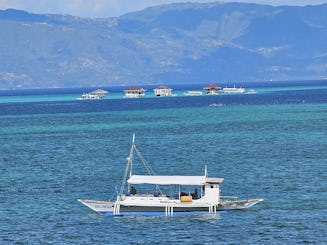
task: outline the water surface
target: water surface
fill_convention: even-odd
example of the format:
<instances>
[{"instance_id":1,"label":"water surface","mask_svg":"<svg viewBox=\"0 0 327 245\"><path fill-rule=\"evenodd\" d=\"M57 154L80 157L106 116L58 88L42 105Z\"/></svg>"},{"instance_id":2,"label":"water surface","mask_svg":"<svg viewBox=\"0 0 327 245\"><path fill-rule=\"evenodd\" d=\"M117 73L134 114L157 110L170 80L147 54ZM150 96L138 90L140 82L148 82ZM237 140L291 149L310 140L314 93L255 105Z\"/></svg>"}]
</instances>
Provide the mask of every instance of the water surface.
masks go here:
<instances>
[{"instance_id":1,"label":"water surface","mask_svg":"<svg viewBox=\"0 0 327 245\"><path fill-rule=\"evenodd\" d=\"M326 244L327 220L327 168L327 89L323 87L316 88L309 84L306 88L296 89L291 86L280 89L266 88L266 92L248 95L186 97L102 100L98 101L70 101L64 100L23 102L26 95L21 95L21 102L0 103L0 178L0 244L7 244L150 244L161 243L220 244L261 243L294 244L303 243ZM106 200L114 197L115 185L120 185L129 151L132 133L136 133L136 145L158 174L180 174L191 175L204 173L204 166L208 165L209 177L223 177L222 195L237 195L244 198L262 197L266 200L262 203L245 211L231 211L223 215L190 215L171 217L107 217L96 214L76 201L77 198ZM223 105L211 108L213 103ZM134 171L143 171L136 166Z\"/></svg>"}]
</instances>

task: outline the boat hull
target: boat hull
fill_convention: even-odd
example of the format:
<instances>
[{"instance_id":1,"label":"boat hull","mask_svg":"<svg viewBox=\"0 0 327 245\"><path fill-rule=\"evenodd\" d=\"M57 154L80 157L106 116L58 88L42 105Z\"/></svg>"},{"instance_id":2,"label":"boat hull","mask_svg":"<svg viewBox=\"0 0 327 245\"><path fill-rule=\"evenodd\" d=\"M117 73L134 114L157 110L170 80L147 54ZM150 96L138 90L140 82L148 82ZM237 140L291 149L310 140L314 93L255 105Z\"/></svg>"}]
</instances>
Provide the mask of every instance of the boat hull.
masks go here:
<instances>
[{"instance_id":1,"label":"boat hull","mask_svg":"<svg viewBox=\"0 0 327 245\"><path fill-rule=\"evenodd\" d=\"M89 200L82 200L78 199L79 203L80 202L94 211L100 213L111 213L117 215L124 213L164 213L187 212L201 212L214 213L217 211L221 211L243 209L249 208L253 206L258 203L263 201L263 199L234 200L228 201L223 201L216 205L195 203L162 203L154 205L138 204L127 204L119 203L119 212L115 211L115 206L116 202L105 201Z\"/></svg>"}]
</instances>

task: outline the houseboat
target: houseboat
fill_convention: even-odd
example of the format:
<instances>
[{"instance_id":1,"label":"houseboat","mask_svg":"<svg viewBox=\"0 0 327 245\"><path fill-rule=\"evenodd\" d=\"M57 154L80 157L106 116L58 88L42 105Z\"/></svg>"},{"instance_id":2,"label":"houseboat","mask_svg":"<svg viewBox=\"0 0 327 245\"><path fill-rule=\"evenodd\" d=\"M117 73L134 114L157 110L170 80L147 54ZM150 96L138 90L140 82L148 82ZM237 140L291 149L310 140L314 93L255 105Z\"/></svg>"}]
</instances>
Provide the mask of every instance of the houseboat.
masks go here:
<instances>
[{"instance_id":1,"label":"houseboat","mask_svg":"<svg viewBox=\"0 0 327 245\"><path fill-rule=\"evenodd\" d=\"M166 86L160 86L158 87L153 90L156 97L157 96L172 96L172 89Z\"/></svg>"},{"instance_id":2,"label":"houseboat","mask_svg":"<svg viewBox=\"0 0 327 245\"><path fill-rule=\"evenodd\" d=\"M129 88L125 90L124 89L125 97L128 98L139 98L145 96L145 94L146 90L140 87L132 87L130 88Z\"/></svg>"},{"instance_id":3,"label":"houseboat","mask_svg":"<svg viewBox=\"0 0 327 245\"><path fill-rule=\"evenodd\" d=\"M88 93L84 93L80 96L82 97L77 98L77 100L96 100L103 99L108 93L109 92L101 89L98 89L96 90Z\"/></svg>"},{"instance_id":4,"label":"houseboat","mask_svg":"<svg viewBox=\"0 0 327 245\"><path fill-rule=\"evenodd\" d=\"M224 179L216 177L209 177L206 165L203 175L192 176L178 175L156 175L147 161L141 155L134 142L136 136L133 135L130 153L128 157L124 175L120 189L117 188L117 197L115 201L82 200L78 198L78 201L98 213L104 213L108 215L146 215L153 214L170 216L177 212L215 213L219 211L235 209L245 209L263 201L262 198L238 200L237 197L221 196L221 185ZM133 172L133 162L135 152L149 174L146 175L138 175ZM167 189L176 190L172 193L167 193ZM172 186L176 188L167 188L167 186ZM141 187L145 185L143 192ZM190 193L190 189L195 191Z\"/></svg>"},{"instance_id":5,"label":"houseboat","mask_svg":"<svg viewBox=\"0 0 327 245\"><path fill-rule=\"evenodd\" d=\"M203 88L206 94L209 95L215 95L222 92L222 91L221 87L220 87L215 84L211 84Z\"/></svg>"}]
</instances>

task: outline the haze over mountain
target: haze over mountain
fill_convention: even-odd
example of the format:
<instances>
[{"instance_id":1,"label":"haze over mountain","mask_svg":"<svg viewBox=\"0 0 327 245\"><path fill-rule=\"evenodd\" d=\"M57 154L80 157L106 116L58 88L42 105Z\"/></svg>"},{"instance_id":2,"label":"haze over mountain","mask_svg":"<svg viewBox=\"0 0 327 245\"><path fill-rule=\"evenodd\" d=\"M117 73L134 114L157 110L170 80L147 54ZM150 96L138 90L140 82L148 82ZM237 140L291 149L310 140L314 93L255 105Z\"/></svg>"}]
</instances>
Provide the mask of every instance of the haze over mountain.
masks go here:
<instances>
[{"instance_id":1,"label":"haze over mountain","mask_svg":"<svg viewBox=\"0 0 327 245\"><path fill-rule=\"evenodd\" d=\"M0 10L0 89L96 86L164 84L179 84L220 82L321 79L327 77L327 4L315 6L295 7L285 6L275 7L264 5L237 3L182 3L148 8L142 11L130 13L117 18L99 19L88 19L64 15L40 15L12 9Z\"/></svg>"}]
</instances>

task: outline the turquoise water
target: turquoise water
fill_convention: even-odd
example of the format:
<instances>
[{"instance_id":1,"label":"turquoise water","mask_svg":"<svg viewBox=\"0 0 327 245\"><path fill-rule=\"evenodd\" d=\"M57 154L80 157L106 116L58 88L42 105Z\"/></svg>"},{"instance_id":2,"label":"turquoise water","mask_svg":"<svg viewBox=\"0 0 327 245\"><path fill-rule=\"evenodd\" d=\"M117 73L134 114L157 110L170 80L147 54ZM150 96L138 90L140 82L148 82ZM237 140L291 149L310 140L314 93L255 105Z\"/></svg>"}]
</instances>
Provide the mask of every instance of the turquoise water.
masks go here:
<instances>
[{"instance_id":1,"label":"turquoise water","mask_svg":"<svg viewBox=\"0 0 327 245\"><path fill-rule=\"evenodd\" d=\"M67 101L74 101L79 98L80 98L83 93L87 93L96 89L94 88L80 88L78 89L55 89L49 93L49 90L43 90L17 91L0 91L0 103L35 102ZM303 84L303 82L292 84L287 86L286 87L284 83L270 84L267 87L265 83L253 84L244 85L240 84L235 87L244 87L248 91L251 89L258 93L269 93L281 91L292 91L315 90L327 89L327 81L313 82L311 82L315 84ZM177 86L177 89L173 88L172 92L174 96L185 96L185 93L189 90L198 90L202 91L203 86L199 85L186 85L184 86ZM122 99L125 95L123 91L125 88L110 87L105 89L110 93L103 99ZM154 98L153 87L147 87L147 91L144 98ZM227 86L229 87L233 87L233 84L229 84L227 85L220 85L223 87ZM219 96L224 96L224 94L219 94Z\"/></svg>"},{"instance_id":2,"label":"turquoise water","mask_svg":"<svg viewBox=\"0 0 327 245\"><path fill-rule=\"evenodd\" d=\"M0 178L0 244L6 244L162 244L170 243L211 244L294 244L303 243L326 244L327 220L327 89L322 88L288 89L281 89L250 95L216 96L103 100L99 101L48 101L0 103ZM115 186L121 184L132 133L136 133L136 143L139 150L158 174L180 174L191 175L204 173L204 166L208 165L209 176L225 178L222 188L222 195L237 195L243 198L265 198L264 202L248 210L229 212L223 215L190 215L171 217L107 217L96 214L76 201L77 198L106 200L114 197ZM223 104L218 107L209 107L211 103ZM142 171L136 164L134 171Z\"/></svg>"}]
</instances>

